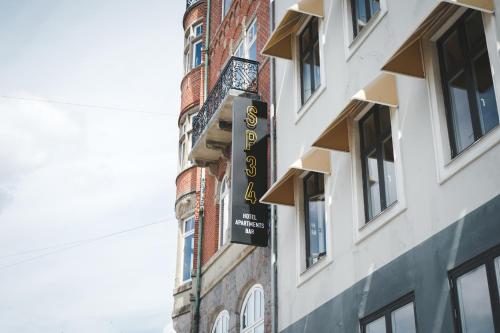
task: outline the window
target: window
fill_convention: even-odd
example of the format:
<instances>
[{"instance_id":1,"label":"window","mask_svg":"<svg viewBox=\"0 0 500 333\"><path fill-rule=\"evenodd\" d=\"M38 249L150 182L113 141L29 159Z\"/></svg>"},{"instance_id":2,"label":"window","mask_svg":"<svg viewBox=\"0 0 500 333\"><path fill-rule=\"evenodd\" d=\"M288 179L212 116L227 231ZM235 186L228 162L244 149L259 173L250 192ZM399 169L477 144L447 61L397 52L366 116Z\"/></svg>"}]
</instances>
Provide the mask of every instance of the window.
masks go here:
<instances>
[{"instance_id":1,"label":"window","mask_svg":"<svg viewBox=\"0 0 500 333\"><path fill-rule=\"evenodd\" d=\"M324 174L312 172L305 176L303 180L304 198L305 233L306 241L306 267L309 267L317 262L322 257L326 255L326 243L325 220L325 206L324 183Z\"/></svg>"},{"instance_id":2,"label":"window","mask_svg":"<svg viewBox=\"0 0 500 333\"><path fill-rule=\"evenodd\" d=\"M260 285L256 285L250 289L245 298L242 309L243 309L241 317L241 333L264 333L264 294L263 289Z\"/></svg>"},{"instance_id":3,"label":"window","mask_svg":"<svg viewBox=\"0 0 500 333\"><path fill-rule=\"evenodd\" d=\"M441 74L446 111L447 121L452 157L456 156L499 124L499 119L491 71L481 13L477 11L469 10L440 38L437 44L439 53Z\"/></svg>"},{"instance_id":4,"label":"window","mask_svg":"<svg viewBox=\"0 0 500 333\"><path fill-rule=\"evenodd\" d=\"M219 314L216 319L214 325L212 329L212 333L228 333L229 321L229 315L228 311L224 310L219 313Z\"/></svg>"},{"instance_id":5,"label":"window","mask_svg":"<svg viewBox=\"0 0 500 333\"><path fill-rule=\"evenodd\" d=\"M179 160L179 172L191 166L192 164L188 157L191 150L192 139L192 121L193 117L196 113L196 108L187 111L186 115L182 117L181 121L181 125L179 129L180 133L179 132L180 137L179 142L179 152L178 156Z\"/></svg>"},{"instance_id":6,"label":"window","mask_svg":"<svg viewBox=\"0 0 500 333\"><path fill-rule=\"evenodd\" d=\"M353 29L353 34L355 38L366 25L375 14L380 11L380 0L350 0L351 2L352 17Z\"/></svg>"},{"instance_id":7,"label":"window","mask_svg":"<svg viewBox=\"0 0 500 333\"><path fill-rule=\"evenodd\" d=\"M228 178L226 177L221 181L219 200L219 248L226 244L229 238L229 205L230 207L229 193Z\"/></svg>"},{"instance_id":8,"label":"window","mask_svg":"<svg viewBox=\"0 0 500 333\"><path fill-rule=\"evenodd\" d=\"M194 45L193 50L194 48L193 57L193 65L192 67L194 68L200 65L201 64L202 56L202 41L200 40L194 43Z\"/></svg>"},{"instance_id":9,"label":"window","mask_svg":"<svg viewBox=\"0 0 500 333\"><path fill-rule=\"evenodd\" d=\"M194 216L187 219L183 222L184 233L183 269L183 283L191 279L191 271L193 267L194 249L194 235L195 221Z\"/></svg>"},{"instance_id":10,"label":"window","mask_svg":"<svg viewBox=\"0 0 500 333\"><path fill-rule=\"evenodd\" d=\"M307 24L299 36L299 51L301 82L301 101L304 105L307 101L320 85L320 59L319 48L318 25L318 19L314 16Z\"/></svg>"},{"instance_id":11,"label":"window","mask_svg":"<svg viewBox=\"0 0 500 333\"><path fill-rule=\"evenodd\" d=\"M390 109L386 106L374 105L363 118L359 121L360 145L363 185L363 191L365 206L365 220L368 222L388 207L397 201L397 194L393 144L391 130L391 122Z\"/></svg>"},{"instance_id":12,"label":"window","mask_svg":"<svg viewBox=\"0 0 500 333\"><path fill-rule=\"evenodd\" d=\"M227 14L231 6L232 2L232 0L222 0L222 13L223 13L222 17L224 18Z\"/></svg>"},{"instance_id":13,"label":"window","mask_svg":"<svg viewBox=\"0 0 500 333\"><path fill-rule=\"evenodd\" d=\"M257 48L256 44L257 32L257 22L255 19L249 26L246 31L243 39L238 45L235 50L234 54L236 57L245 58L251 60L257 60Z\"/></svg>"},{"instance_id":14,"label":"window","mask_svg":"<svg viewBox=\"0 0 500 333\"><path fill-rule=\"evenodd\" d=\"M452 302L457 331L461 333L496 333L500 332L499 276L500 254L500 247L497 247L479 256L450 272L450 282L452 294Z\"/></svg>"},{"instance_id":15,"label":"window","mask_svg":"<svg viewBox=\"0 0 500 333\"><path fill-rule=\"evenodd\" d=\"M202 42L203 24L201 23L195 23L186 30L185 35L184 63L184 69L186 74L192 69L202 64L202 56L203 40Z\"/></svg>"},{"instance_id":16,"label":"window","mask_svg":"<svg viewBox=\"0 0 500 333\"><path fill-rule=\"evenodd\" d=\"M413 300L413 294L409 294L386 307L365 318L360 321L362 333L417 333L415 317L415 310Z\"/></svg>"}]
</instances>

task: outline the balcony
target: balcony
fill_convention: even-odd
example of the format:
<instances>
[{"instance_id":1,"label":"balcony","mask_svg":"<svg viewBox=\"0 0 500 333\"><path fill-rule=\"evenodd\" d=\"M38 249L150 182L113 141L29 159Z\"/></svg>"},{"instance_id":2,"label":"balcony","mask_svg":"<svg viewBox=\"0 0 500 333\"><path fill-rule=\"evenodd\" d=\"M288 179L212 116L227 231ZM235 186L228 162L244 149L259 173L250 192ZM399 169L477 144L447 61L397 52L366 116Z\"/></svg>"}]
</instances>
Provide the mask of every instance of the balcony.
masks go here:
<instances>
[{"instance_id":1,"label":"balcony","mask_svg":"<svg viewBox=\"0 0 500 333\"><path fill-rule=\"evenodd\" d=\"M201 1L202 0L186 0L186 9L192 6Z\"/></svg>"},{"instance_id":2,"label":"balcony","mask_svg":"<svg viewBox=\"0 0 500 333\"><path fill-rule=\"evenodd\" d=\"M198 113L193 119L192 150L190 154L190 159L200 166L204 166L218 160L224 153L231 142L232 118L232 104L234 97L241 96L247 96L253 98L258 98L258 62L242 58L232 57L224 68L218 80Z\"/></svg>"}]
</instances>

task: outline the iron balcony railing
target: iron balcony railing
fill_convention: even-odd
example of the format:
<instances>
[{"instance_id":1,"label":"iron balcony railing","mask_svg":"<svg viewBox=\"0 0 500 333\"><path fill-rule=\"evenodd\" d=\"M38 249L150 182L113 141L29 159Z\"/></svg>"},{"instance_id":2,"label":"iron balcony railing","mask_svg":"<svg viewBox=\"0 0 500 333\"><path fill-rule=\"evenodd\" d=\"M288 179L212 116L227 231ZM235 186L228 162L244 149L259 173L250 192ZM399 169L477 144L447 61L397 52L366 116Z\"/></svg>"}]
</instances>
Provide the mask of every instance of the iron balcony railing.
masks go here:
<instances>
[{"instance_id":1,"label":"iron balcony railing","mask_svg":"<svg viewBox=\"0 0 500 333\"><path fill-rule=\"evenodd\" d=\"M197 3L201 1L202 0L186 0L186 9Z\"/></svg>"},{"instance_id":2,"label":"iron balcony railing","mask_svg":"<svg viewBox=\"0 0 500 333\"><path fill-rule=\"evenodd\" d=\"M236 90L249 93L258 93L258 69L259 63L256 61L235 57L231 57L229 61L223 70L217 82L211 91L197 115L193 119L193 124L192 145L194 147L212 117L219 107L230 90Z\"/></svg>"}]
</instances>

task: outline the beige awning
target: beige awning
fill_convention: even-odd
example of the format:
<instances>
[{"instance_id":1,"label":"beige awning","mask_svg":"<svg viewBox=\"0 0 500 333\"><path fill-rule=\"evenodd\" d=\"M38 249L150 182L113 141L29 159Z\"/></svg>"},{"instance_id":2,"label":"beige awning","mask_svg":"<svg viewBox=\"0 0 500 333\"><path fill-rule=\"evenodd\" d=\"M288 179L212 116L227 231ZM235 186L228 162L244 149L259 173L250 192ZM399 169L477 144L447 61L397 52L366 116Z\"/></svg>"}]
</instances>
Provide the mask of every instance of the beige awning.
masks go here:
<instances>
[{"instance_id":1,"label":"beige awning","mask_svg":"<svg viewBox=\"0 0 500 333\"><path fill-rule=\"evenodd\" d=\"M330 174L331 170L330 159L330 155L329 151L313 148L309 152L290 166L287 171L278 181L274 183L268 191L264 194L260 200L261 203L288 205L292 206L295 204L294 189L294 183L295 177L306 171L311 171L326 174Z\"/></svg>"},{"instance_id":2,"label":"beige awning","mask_svg":"<svg viewBox=\"0 0 500 333\"><path fill-rule=\"evenodd\" d=\"M384 73L353 96L336 119L325 129L313 145L314 147L349 152L348 127L348 116L354 112L362 108L369 103L385 105L392 107L397 107L398 103L398 96L395 75Z\"/></svg>"},{"instance_id":3,"label":"beige awning","mask_svg":"<svg viewBox=\"0 0 500 333\"><path fill-rule=\"evenodd\" d=\"M281 21L273 32L263 48L262 54L265 55L288 59L292 59L292 36L299 28L305 17L310 16L323 17L323 0L300 0L288 9Z\"/></svg>"},{"instance_id":4,"label":"beige awning","mask_svg":"<svg viewBox=\"0 0 500 333\"><path fill-rule=\"evenodd\" d=\"M494 5L493 0L439 0L429 15L427 15L424 19L413 31L414 31L382 68L385 71L394 73L407 75L419 78L425 78L425 71L421 43L422 37L434 28L437 27L450 17L450 13L456 10L457 6L462 6L489 13L494 12Z\"/></svg>"}]
</instances>

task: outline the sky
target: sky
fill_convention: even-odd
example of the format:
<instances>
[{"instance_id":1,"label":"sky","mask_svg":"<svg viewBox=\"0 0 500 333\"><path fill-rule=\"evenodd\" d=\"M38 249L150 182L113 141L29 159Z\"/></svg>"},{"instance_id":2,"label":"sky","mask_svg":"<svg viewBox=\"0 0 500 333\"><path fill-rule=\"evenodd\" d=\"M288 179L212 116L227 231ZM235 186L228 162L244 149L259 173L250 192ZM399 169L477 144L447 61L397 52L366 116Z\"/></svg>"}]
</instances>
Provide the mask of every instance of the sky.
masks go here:
<instances>
[{"instance_id":1,"label":"sky","mask_svg":"<svg viewBox=\"0 0 500 333\"><path fill-rule=\"evenodd\" d=\"M186 2L165 0L0 0L0 333L171 332L172 294L175 268L177 224L174 218L175 185L178 133L177 124L180 102L180 81L182 77L182 17Z\"/></svg>"}]
</instances>

